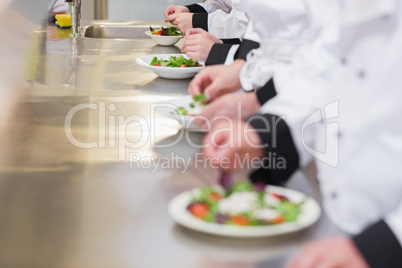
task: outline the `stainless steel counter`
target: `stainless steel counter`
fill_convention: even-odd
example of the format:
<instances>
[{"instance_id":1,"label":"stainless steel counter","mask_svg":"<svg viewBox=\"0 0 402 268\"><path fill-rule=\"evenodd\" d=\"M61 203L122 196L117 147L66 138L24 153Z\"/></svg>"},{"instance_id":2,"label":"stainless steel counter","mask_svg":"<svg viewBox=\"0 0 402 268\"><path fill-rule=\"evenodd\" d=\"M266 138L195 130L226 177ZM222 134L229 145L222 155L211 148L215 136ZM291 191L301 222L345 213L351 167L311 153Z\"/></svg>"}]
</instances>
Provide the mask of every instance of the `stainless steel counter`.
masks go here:
<instances>
[{"instance_id":1,"label":"stainless steel counter","mask_svg":"<svg viewBox=\"0 0 402 268\"><path fill-rule=\"evenodd\" d=\"M195 232L176 225L167 213L167 202L175 195L187 189L214 182L217 178L217 171L192 164L186 171L184 165L171 166L154 170L154 166L148 166L146 159L173 159L177 157L187 158L197 152L189 143L200 144L203 135L189 132L180 139L180 125L175 121L152 112L151 104L185 95L189 80L168 80L159 78L151 71L136 65L135 59L145 54L178 52L181 48L181 43L173 47L158 47L149 39L62 38L66 33L50 25L35 33L35 37L27 48L29 58L28 75L19 80L3 114L7 118L1 126L0 181L0 267L162 267L166 268L231 267L281 267L303 242L341 232L329 222L325 215L312 227L299 233L272 238L250 239L232 239L216 237ZM289 185L318 198L301 173L297 173ZM176 145L168 148L152 148L175 141ZM150 127L151 116L156 124ZM99 23L88 21L86 25Z\"/></svg>"}]
</instances>

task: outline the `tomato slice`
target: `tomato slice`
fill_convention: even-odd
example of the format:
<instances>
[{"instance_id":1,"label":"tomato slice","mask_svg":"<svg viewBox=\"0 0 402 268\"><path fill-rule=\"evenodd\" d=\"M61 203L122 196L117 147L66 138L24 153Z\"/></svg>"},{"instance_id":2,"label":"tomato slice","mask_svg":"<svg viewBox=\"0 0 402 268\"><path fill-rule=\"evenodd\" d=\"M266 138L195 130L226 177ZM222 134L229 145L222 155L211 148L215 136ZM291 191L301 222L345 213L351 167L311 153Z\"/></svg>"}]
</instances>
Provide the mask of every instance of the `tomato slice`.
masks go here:
<instances>
[{"instance_id":1,"label":"tomato slice","mask_svg":"<svg viewBox=\"0 0 402 268\"><path fill-rule=\"evenodd\" d=\"M182 64L180 67L182 68L183 67L188 67L187 64Z\"/></svg>"},{"instance_id":2,"label":"tomato slice","mask_svg":"<svg viewBox=\"0 0 402 268\"><path fill-rule=\"evenodd\" d=\"M282 223L286 221L285 220L284 216L281 215L276 218L270 221L276 224Z\"/></svg>"},{"instance_id":3,"label":"tomato slice","mask_svg":"<svg viewBox=\"0 0 402 268\"><path fill-rule=\"evenodd\" d=\"M193 214L196 218L197 217L202 219L205 218L205 217L209 210L208 206L204 203L194 203L189 206L188 209L192 215Z\"/></svg>"},{"instance_id":4,"label":"tomato slice","mask_svg":"<svg viewBox=\"0 0 402 268\"><path fill-rule=\"evenodd\" d=\"M278 198L276 199L284 200L288 201L289 200L286 196L279 194L275 193L271 193L273 197Z\"/></svg>"},{"instance_id":5,"label":"tomato slice","mask_svg":"<svg viewBox=\"0 0 402 268\"><path fill-rule=\"evenodd\" d=\"M152 66L162 66L159 64L155 64Z\"/></svg>"},{"instance_id":6,"label":"tomato slice","mask_svg":"<svg viewBox=\"0 0 402 268\"><path fill-rule=\"evenodd\" d=\"M222 197L221 195L215 192L211 192L213 193L210 193L208 197L209 197L210 200L215 201L219 201Z\"/></svg>"},{"instance_id":7,"label":"tomato slice","mask_svg":"<svg viewBox=\"0 0 402 268\"><path fill-rule=\"evenodd\" d=\"M245 226L250 225L250 222L248 218L244 216L240 215L235 215L237 216L232 216L231 219L232 222L237 225Z\"/></svg>"}]
</instances>

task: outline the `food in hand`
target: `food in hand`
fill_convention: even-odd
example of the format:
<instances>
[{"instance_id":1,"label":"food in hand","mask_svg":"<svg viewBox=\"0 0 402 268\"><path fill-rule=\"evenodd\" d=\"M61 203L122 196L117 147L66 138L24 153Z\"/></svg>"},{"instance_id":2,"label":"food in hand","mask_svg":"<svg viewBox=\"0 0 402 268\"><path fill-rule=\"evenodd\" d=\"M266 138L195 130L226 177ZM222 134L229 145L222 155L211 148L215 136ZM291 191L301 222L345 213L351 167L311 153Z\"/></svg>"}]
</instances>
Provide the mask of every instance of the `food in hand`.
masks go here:
<instances>
[{"instance_id":1,"label":"food in hand","mask_svg":"<svg viewBox=\"0 0 402 268\"><path fill-rule=\"evenodd\" d=\"M198 106L202 106L206 105L205 100L206 100L206 96L205 93L201 93L200 95L195 95L191 98L193 98L193 103L192 101L189 105L189 109L185 109L187 108L182 107L182 106L176 109L175 108L176 113L180 115L195 116L195 114L193 113L189 113L189 110L190 109L195 109L200 107Z\"/></svg>"}]
</instances>

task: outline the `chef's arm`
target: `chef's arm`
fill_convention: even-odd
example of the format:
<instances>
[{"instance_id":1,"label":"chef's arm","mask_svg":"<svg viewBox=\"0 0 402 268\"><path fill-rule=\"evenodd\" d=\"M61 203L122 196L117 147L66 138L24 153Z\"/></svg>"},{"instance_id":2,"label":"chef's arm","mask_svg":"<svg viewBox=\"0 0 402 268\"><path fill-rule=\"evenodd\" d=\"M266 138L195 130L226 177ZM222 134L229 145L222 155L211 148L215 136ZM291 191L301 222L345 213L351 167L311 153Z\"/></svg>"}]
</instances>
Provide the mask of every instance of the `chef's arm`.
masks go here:
<instances>
[{"instance_id":1,"label":"chef's arm","mask_svg":"<svg viewBox=\"0 0 402 268\"><path fill-rule=\"evenodd\" d=\"M186 6L189 10L190 13L194 13L192 19L192 24L193 28L201 28L207 31L208 31L208 11L204 5L202 4L191 4L193 5L188 5Z\"/></svg>"},{"instance_id":2,"label":"chef's arm","mask_svg":"<svg viewBox=\"0 0 402 268\"><path fill-rule=\"evenodd\" d=\"M252 40L246 40L248 39L242 40L240 44L234 44L230 42L226 39L220 39L225 43L221 44L214 44L210 52L206 61L206 65L224 64L228 65L232 63L237 59L241 59L246 60L246 56L251 50L259 47L259 43ZM234 39L230 39L231 42Z\"/></svg>"},{"instance_id":3,"label":"chef's arm","mask_svg":"<svg viewBox=\"0 0 402 268\"><path fill-rule=\"evenodd\" d=\"M213 35L219 38L240 38L242 39L246 31L248 23L248 20L245 13L243 11L235 9L231 9L229 14L220 9L208 14L207 21L206 30ZM195 13L193 17L193 23L197 17ZM192 25L195 27L197 25Z\"/></svg>"},{"instance_id":4,"label":"chef's arm","mask_svg":"<svg viewBox=\"0 0 402 268\"><path fill-rule=\"evenodd\" d=\"M401 267L402 263L402 224L401 226L402 218L402 203L398 210L390 214L383 220L371 226L353 238L355 244L368 263L372 268L393 267Z\"/></svg>"},{"instance_id":5,"label":"chef's arm","mask_svg":"<svg viewBox=\"0 0 402 268\"><path fill-rule=\"evenodd\" d=\"M192 19L192 24L193 28L201 28L207 31L208 31L208 23L212 23L210 16L210 14L217 12L227 15L230 11L229 7L216 0L210 0L212 1L207 1L204 3L200 3L188 5L186 6L189 10L189 12L194 13ZM219 23L216 18L213 23Z\"/></svg>"},{"instance_id":6,"label":"chef's arm","mask_svg":"<svg viewBox=\"0 0 402 268\"><path fill-rule=\"evenodd\" d=\"M206 65L223 64L228 65L232 63L237 59L241 59L246 60L247 55L250 51L259 47L259 35L255 31L253 26L251 22L248 25L242 41L239 39L221 39L223 42L223 44L214 44L210 52L206 61Z\"/></svg>"},{"instance_id":7,"label":"chef's arm","mask_svg":"<svg viewBox=\"0 0 402 268\"><path fill-rule=\"evenodd\" d=\"M280 116L273 114L263 114L265 115L254 116L249 122L251 125L257 132L265 148L266 157L264 158L262 167L258 170L251 174L250 179L254 182L262 182L277 185L283 185L299 166L299 155L293 140L290 128L284 120Z\"/></svg>"},{"instance_id":8,"label":"chef's arm","mask_svg":"<svg viewBox=\"0 0 402 268\"><path fill-rule=\"evenodd\" d=\"M308 124L308 130L305 125L311 115L315 114L327 104L327 88L322 84L326 82L321 79L316 79L308 82L303 77L290 73L282 78L278 77L269 80L267 84L256 92L258 100L264 104L259 110L260 115L255 116L249 119L249 122L257 132L265 146L266 156L261 168L253 173L250 178L254 181L263 181L267 183L284 184L297 168L305 166L312 161L313 156L307 148L315 148L315 129L322 126L318 124ZM288 77L293 77L289 81Z\"/></svg>"},{"instance_id":9,"label":"chef's arm","mask_svg":"<svg viewBox=\"0 0 402 268\"><path fill-rule=\"evenodd\" d=\"M218 0L208 0L203 3L198 3L194 5L198 5L202 7L206 10L207 13L209 13L213 12L217 10L222 10L227 13L231 12L230 11L230 7L226 5L222 2ZM191 4L190 6L192 6Z\"/></svg>"}]
</instances>

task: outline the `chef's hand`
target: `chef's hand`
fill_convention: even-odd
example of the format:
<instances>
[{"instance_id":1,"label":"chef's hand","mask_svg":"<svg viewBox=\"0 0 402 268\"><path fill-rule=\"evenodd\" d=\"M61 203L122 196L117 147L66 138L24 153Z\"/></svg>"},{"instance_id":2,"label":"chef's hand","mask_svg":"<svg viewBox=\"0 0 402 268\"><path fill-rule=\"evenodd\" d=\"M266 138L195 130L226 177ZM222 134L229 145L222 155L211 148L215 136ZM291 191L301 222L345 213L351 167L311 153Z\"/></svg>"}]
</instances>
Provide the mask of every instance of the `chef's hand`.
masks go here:
<instances>
[{"instance_id":1,"label":"chef's hand","mask_svg":"<svg viewBox=\"0 0 402 268\"><path fill-rule=\"evenodd\" d=\"M183 47L184 52L186 53L188 57L193 58L197 60L205 62L209 54L212 47L215 43L223 43L223 42L211 34L204 30L199 28L191 29L187 31L184 38Z\"/></svg>"},{"instance_id":2,"label":"chef's hand","mask_svg":"<svg viewBox=\"0 0 402 268\"><path fill-rule=\"evenodd\" d=\"M207 121L212 122L215 117L222 116L226 116L233 119L247 119L256 113L260 106L256 95L253 91L249 93L227 94L218 98L207 105L198 116L194 119L194 124L198 125L200 128L207 129Z\"/></svg>"},{"instance_id":3,"label":"chef's hand","mask_svg":"<svg viewBox=\"0 0 402 268\"><path fill-rule=\"evenodd\" d=\"M170 21L166 18L170 15L177 13L184 13L189 12L189 9L187 7L183 6L169 5L164 12L165 19L166 23L168 21Z\"/></svg>"},{"instance_id":4,"label":"chef's hand","mask_svg":"<svg viewBox=\"0 0 402 268\"><path fill-rule=\"evenodd\" d=\"M193 28L192 23L192 21L193 13L189 13L187 12L185 13L176 13L169 15L165 17L165 21L169 21L181 31L181 32L186 33L186 31Z\"/></svg>"},{"instance_id":5,"label":"chef's hand","mask_svg":"<svg viewBox=\"0 0 402 268\"><path fill-rule=\"evenodd\" d=\"M237 59L233 64L227 66L221 65L217 65L204 68L190 83L188 88L188 92L192 95L198 95L204 92L207 96L207 102L209 102L224 94L233 92L241 89L241 85L240 81L239 76L240 71L245 61L241 59Z\"/></svg>"},{"instance_id":6,"label":"chef's hand","mask_svg":"<svg viewBox=\"0 0 402 268\"><path fill-rule=\"evenodd\" d=\"M328 268L369 268L369 266L363 258L351 239L346 237L334 237L332 238L310 242L304 246L300 252L287 264L286 268L315 268L319 267Z\"/></svg>"},{"instance_id":7,"label":"chef's hand","mask_svg":"<svg viewBox=\"0 0 402 268\"><path fill-rule=\"evenodd\" d=\"M219 167L229 170L237 170L243 167L238 163L243 163L246 158L252 160L257 158L262 159L266 151L262 147L260 138L255 129L250 125L243 121L221 119L213 123L211 132L207 134L203 141L204 147L203 152L212 166Z\"/></svg>"}]
</instances>

